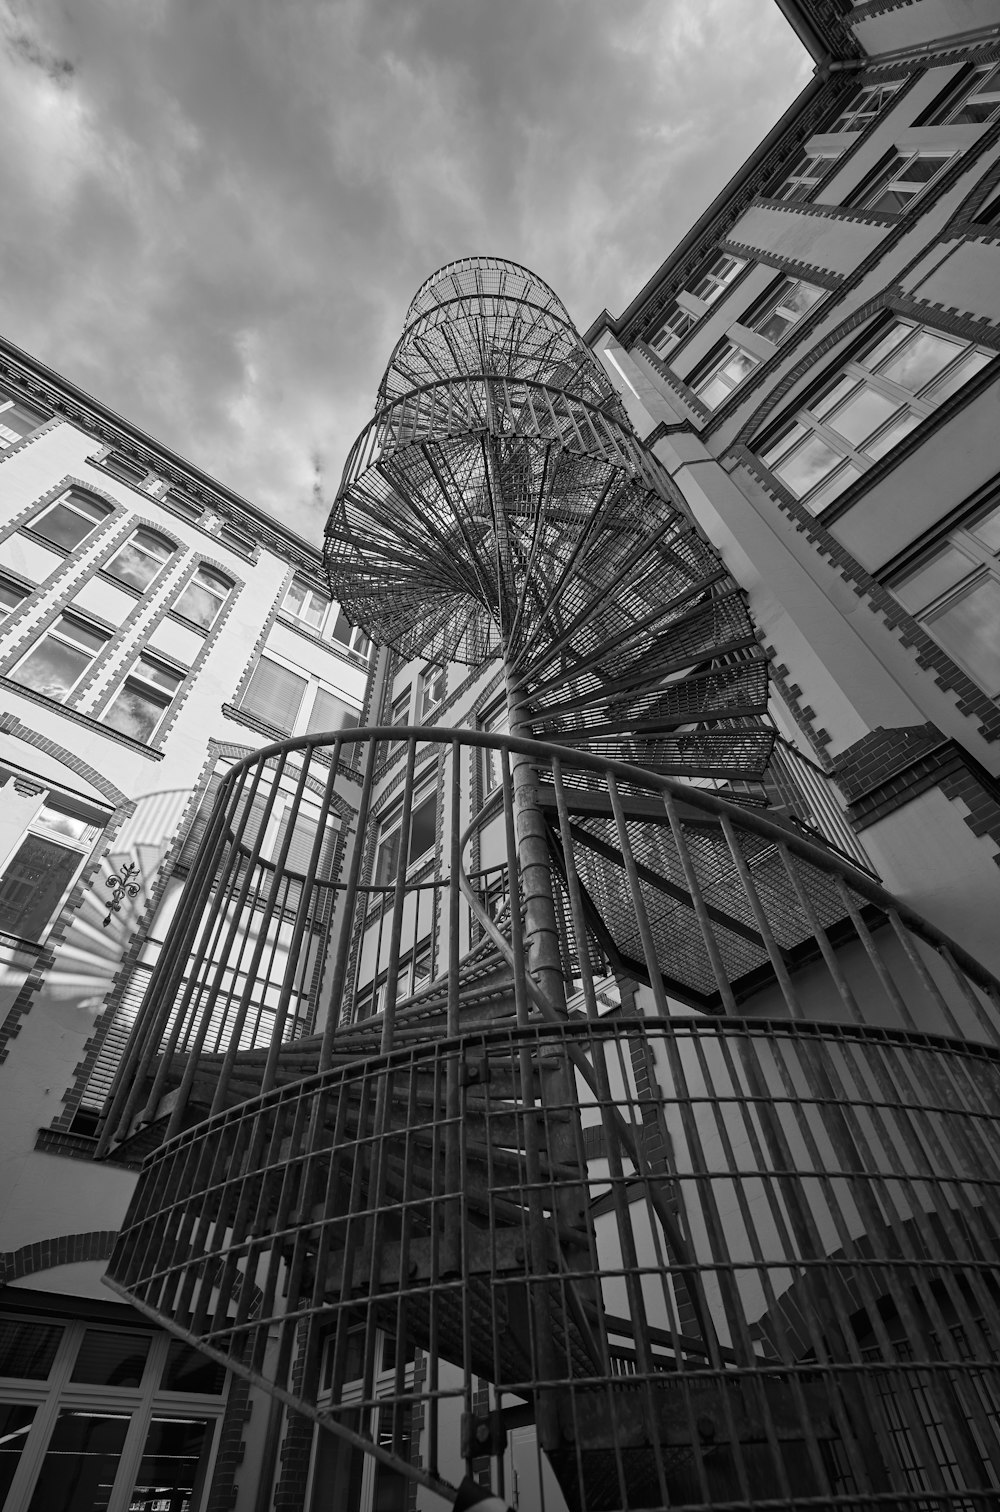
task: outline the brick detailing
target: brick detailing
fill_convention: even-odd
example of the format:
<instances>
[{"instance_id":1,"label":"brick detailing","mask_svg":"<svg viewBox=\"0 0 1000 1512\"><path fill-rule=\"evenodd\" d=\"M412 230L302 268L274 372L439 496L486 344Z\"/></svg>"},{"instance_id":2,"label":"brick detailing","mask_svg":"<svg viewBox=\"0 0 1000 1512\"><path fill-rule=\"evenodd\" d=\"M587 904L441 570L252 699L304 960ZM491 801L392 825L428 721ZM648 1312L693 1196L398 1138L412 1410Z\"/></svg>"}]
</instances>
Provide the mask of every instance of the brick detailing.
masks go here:
<instances>
[{"instance_id":1,"label":"brick detailing","mask_svg":"<svg viewBox=\"0 0 1000 1512\"><path fill-rule=\"evenodd\" d=\"M871 731L840 755L835 762L834 774L846 798L852 803L882 784L902 769L912 764L916 759L941 746L945 739L935 725L929 722L921 725L889 728L879 727Z\"/></svg>"},{"instance_id":2,"label":"brick detailing","mask_svg":"<svg viewBox=\"0 0 1000 1512\"><path fill-rule=\"evenodd\" d=\"M949 800L961 805L965 810L964 818L967 826L977 838L988 837L995 846L994 862L1000 867L1000 785L962 763L954 769L943 775L940 781L941 790Z\"/></svg>"},{"instance_id":3,"label":"brick detailing","mask_svg":"<svg viewBox=\"0 0 1000 1512\"><path fill-rule=\"evenodd\" d=\"M152 761L161 761L164 754L84 713L50 698L6 676L0 676L0 687L32 703L51 709L57 709L63 719L86 727Z\"/></svg>"},{"instance_id":4,"label":"brick detailing","mask_svg":"<svg viewBox=\"0 0 1000 1512\"><path fill-rule=\"evenodd\" d=\"M914 653L918 666L932 673L937 686L955 695L957 712L979 721L978 732L988 741L1000 740L1000 710L994 700L988 697L927 633L889 590L868 573L819 520L813 516L771 477L748 447L733 447L731 454L741 466L751 486L745 489L749 494L758 490L778 507L812 543L818 555L831 563L859 597L868 601L869 606L891 630L898 633L901 644Z\"/></svg>"},{"instance_id":5,"label":"brick detailing","mask_svg":"<svg viewBox=\"0 0 1000 1512\"><path fill-rule=\"evenodd\" d=\"M21 451L45 434L56 428L61 422L61 417L55 416L41 424L18 441L11 444L0 452L0 466L14 455Z\"/></svg>"},{"instance_id":6,"label":"brick detailing","mask_svg":"<svg viewBox=\"0 0 1000 1512\"><path fill-rule=\"evenodd\" d=\"M87 1261L109 1260L118 1236L117 1231L89 1231L49 1237L0 1254L2 1284L9 1284L14 1281L54 1267Z\"/></svg>"},{"instance_id":7,"label":"brick detailing","mask_svg":"<svg viewBox=\"0 0 1000 1512\"><path fill-rule=\"evenodd\" d=\"M790 675L789 668L784 663L778 662L775 648L759 634L758 639L768 659L770 679L792 717L809 742L818 762L828 771L832 769L832 761L825 748L831 743L832 736L823 728L817 728L815 710L809 705L802 702L802 688L797 684L789 681Z\"/></svg>"},{"instance_id":8,"label":"brick detailing","mask_svg":"<svg viewBox=\"0 0 1000 1512\"><path fill-rule=\"evenodd\" d=\"M210 1489L205 1506L205 1512L230 1512L236 1498L236 1474L245 1454L245 1431L252 1412L249 1404L250 1382L238 1376L230 1376L228 1397L220 1429L219 1445Z\"/></svg>"}]
</instances>

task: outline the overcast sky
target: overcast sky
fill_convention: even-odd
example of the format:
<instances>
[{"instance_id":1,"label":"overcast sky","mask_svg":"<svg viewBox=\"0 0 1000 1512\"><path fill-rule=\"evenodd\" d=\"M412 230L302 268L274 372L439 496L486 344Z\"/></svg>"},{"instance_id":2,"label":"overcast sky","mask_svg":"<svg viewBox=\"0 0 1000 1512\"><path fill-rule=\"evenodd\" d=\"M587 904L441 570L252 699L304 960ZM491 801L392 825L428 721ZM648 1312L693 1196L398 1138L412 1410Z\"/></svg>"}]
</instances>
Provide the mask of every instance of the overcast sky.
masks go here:
<instances>
[{"instance_id":1,"label":"overcast sky","mask_svg":"<svg viewBox=\"0 0 1000 1512\"><path fill-rule=\"evenodd\" d=\"M63 0L0 0L0 332L302 534L317 542L349 445L371 414L376 384L413 290L440 263L473 252L500 253L527 264L553 285L582 329L605 307L620 311L808 79L812 64L771 0Z\"/></svg>"}]
</instances>

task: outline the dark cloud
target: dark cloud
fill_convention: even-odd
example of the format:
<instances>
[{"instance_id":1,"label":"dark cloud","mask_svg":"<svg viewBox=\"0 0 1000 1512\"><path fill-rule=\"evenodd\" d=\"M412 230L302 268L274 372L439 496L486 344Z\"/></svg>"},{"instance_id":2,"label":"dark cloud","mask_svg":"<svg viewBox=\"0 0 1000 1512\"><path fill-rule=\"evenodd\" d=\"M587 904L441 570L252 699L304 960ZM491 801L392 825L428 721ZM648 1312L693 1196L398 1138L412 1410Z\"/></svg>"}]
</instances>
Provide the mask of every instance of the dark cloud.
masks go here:
<instances>
[{"instance_id":1,"label":"dark cloud","mask_svg":"<svg viewBox=\"0 0 1000 1512\"><path fill-rule=\"evenodd\" d=\"M527 263L554 285L582 327L602 308L624 305L805 81L808 63L771 0L374 0L285 0L279 7L239 0L152 0L142 7L103 0L37 0L28 8L0 0L0 267L0 327L6 335L301 532L316 540L350 443L370 413L378 377L414 288L440 263L471 252L494 251Z\"/></svg>"}]
</instances>

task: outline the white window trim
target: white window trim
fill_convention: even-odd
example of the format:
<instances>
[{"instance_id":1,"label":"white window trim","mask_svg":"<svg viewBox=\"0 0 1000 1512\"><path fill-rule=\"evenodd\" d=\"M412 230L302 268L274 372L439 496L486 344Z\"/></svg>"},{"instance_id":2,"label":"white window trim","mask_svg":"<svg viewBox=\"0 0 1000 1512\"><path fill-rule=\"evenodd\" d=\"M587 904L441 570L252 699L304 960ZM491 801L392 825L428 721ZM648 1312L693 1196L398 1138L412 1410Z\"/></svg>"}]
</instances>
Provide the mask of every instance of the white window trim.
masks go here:
<instances>
[{"instance_id":1,"label":"white window trim","mask_svg":"<svg viewBox=\"0 0 1000 1512\"><path fill-rule=\"evenodd\" d=\"M107 723L107 716L120 693L131 685L140 693L148 695L153 702L161 705L161 713L143 743L149 744L157 737L177 697L181 692L191 670L172 663L160 654L143 649L125 671L118 676L112 693L105 703L100 716L102 722ZM140 670L143 660L155 663L170 675L178 678L177 685L172 692L150 679ZM109 724L109 728L116 728Z\"/></svg>"},{"instance_id":2,"label":"white window trim","mask_svg":"<svg viewBox=\"0 0 1000 1512\"><path fill-rule=\"evenodd\" d=\"M803 150L794 167L784 178L771 197L789 203L805 203L811 201L815 193L826 180L834 163L843 155L843 148L814 151ZM824 165L811 172L810 165Z\"/></svg>"},{"instance_id":3,"label":"white window trim","mask_svg":"<svg viewBox=\"0 0 1000 1512\"><path fill-rule=\"evenodd\" d=\"M69 554L79 552L93 534L114 512L107 500L102 499L86 490L71 486L50 499L25 522L25 528L34 533L52 549ZM74 545L67 547L46 536L37 526L59 505L78 515L82 519L89 521L88 527ZM75 505L79 498L94 502L95 507L104 511L97 520L93 520Z\"/></svg>"},{"instance_id":4,"label":"white window trim","mask_svg":"<svg viewBox=\"0 0 1000 1512\"><path fill-rule=\"evenodd\" d=\"M902 85L902 80L883 83L871 83L860 86L829 128L830 133L850 132L856 133L864 130L891 106ZM866 101L884 93L884 96L875 110L866 107ZM855 118L861 120L859 125L844 124Z\"/></svg>"},{"instance_id":5,"label":"white window trim","mask_svg":"<svg viewBox=\"0 0 1000 1512\"><path fill-rule=\"evenodd\" d=\"M171 608L170 612L203 634L208 634L216 625L236 586L234 581L209 563L200 562L185 584ZM217 602L217 607L210 624L206 626L188 616L180 606L186 594L193 587L197 587L210 594ZM202 573L218 581L216 586L208 586L198 580ZM221 585L225 585L225 591L220 594Z\"/></svg>"},{"instance_id":6,"label":"white window trim","mask_svg":"<svg viewBox=\"0 0 1000 1512\"><path fill-rule=\"evenodd\" d=\"M937 541L934 547L893 577L888 586L904 606L966 674L991 697L1000 696L1000 672L995 686L987 687L980 675L953 646L935 636L933 628L934 622L981 584L989 579L1000 584L1000 550L993 550L973 533L974 524L998 510L1000 503L994 501L992 508L982 509ZM909 578L913 577L949 548L957 550L968 562L968 570L963 577L918 606L907 605L901 592Z\"/></svg>"},{"instance_id":7,"label":"white window trim","mask_svg":"<svg viewBox=\"0 0 1000 1512\"><path fill-rule=\"evenodd\" d=\"M246 713L249 717L261 719L265 724L270 722L262 715L247 707L245 701L253 675L261 661L268 660L307 683L305 688L289 738L306 733L317 695L320 690L326 691L354 710L357 702L351 694L301 665L292 661L267 645L254 663L239 702L235 707Z\"/></svg>"},{"instance_id":8,"label":"white window trim","mask_svg":"<svg viewBox=\"0 0 1000 1512\"><path fill-rule=\"evenodd\" d=\"M1000 114L1000 63L995 59L989 63L974 65L972 73L963 79L959 78L953 84L940 107L934 109L923 123L928 126L939 126L952 124L956 115L973 103L980 102L992 105L990 113L982 122L963 122L958 124L974 127L978 129L994 122ZM984 91L982 86L992 79L991 87Z\"/></svg>"},{"instance_id":9,"label":"white window trim","mask_svg":"<svg viewBox=\"0 0 1000 1512\"><path fill-rule=\"evenodd\" d=\"M73 683L66 691L63 699L54 701L67 705L73 697L80 685L92 670L94 664L114 635L112 630L87 616L72 609L66 609L60 611L48 625L40 629L8 675L16 681L38 693L31 683L19 678L17 674L45 638L52 636L77 651L84 649L68 638L64 639L58 627L64 618L77 621L93 633L103 635L105 645L89 653L89 661L81 670ZM43 694L47 698L53 695Z\"/></svg>"},{"instance_id":10,"label":"white window trim","mask_svg":"<svg viewBox=\"0 0 1000 1512\"><path fill-rule=\"evenodd\" d=\"M154 527L138 522L126 537L118 541L99 570L118 586L134 593L146 594L151 592L164 571L177 556L181 548L168 537ZM130 547L158 564L148 580L141 588L116 574L111 567L123 551ZM138 544L137 538L142 532L154 538L159 546L166 549L166 555L158 559L148 547Z\"/></svg>"},{"instance_id":11,"label":"white window trim","mask_svg":"<svg viewBox=\"0 0 1000 1512\"><path fill-rule=\"evenodd\" d=\"M929 148L907 149L892 147L892 155L905 161L892 173L892 163L887 160L880 165L849 195L846 204L850 209L885 215L906 213L940 177L957 155L957 149ZM928 179L908 181L905 176L906 172L915 161L928 158L941 159L938 169ZM887 193L903 194L911 190L902 211L878 210L874 203Z\"/></svg>"},{"instance_id":12,"label":"white window trim","mask_svg":"<svg viewBox=\"0 0 1000 1512\"><path fill-rule=\"evenodd\" d=\"M710 362L688 380L689 386L707 408L713 411L721 406L751 375L762 359L758 353L754 352L728 336L720 350ZM729 382L724 370L737 357L746 358L751 365L735 382ZM703 396L710 385L717 380L728 387L728 391L712 403Z\"/></svg>"}]
</instances>

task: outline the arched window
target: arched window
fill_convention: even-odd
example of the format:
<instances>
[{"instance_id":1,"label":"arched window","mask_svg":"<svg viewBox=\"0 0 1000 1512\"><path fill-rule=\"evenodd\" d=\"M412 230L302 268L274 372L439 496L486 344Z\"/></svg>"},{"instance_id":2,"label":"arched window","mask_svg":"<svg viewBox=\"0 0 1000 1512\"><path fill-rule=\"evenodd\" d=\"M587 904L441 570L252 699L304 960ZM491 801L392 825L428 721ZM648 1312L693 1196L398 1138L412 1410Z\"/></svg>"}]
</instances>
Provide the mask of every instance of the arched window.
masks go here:
<instances>
[{"instance_id":1,"label":"arched window","mask_svg":"<svg viewBox=\"0 0 1000 1512\"><path fill-rule=\"evenodd\" d=\"M75 489L70 489L44 508L30 523L31 530L48 541L67 550L77 549L111 512L111 506L99 498Z\"/></svg>"},{"instance_id":2,"label":"arched window","mask_svg":"<svg viewBox=\"0 0 1000 1512\"><path fill-rule=\"evenodd\" d=\"M142 591L149 586L176 549L173 542L144 527L139 527L106 564L104 571L121 582Z\"/></svg>"},{"instance_id":3,"label":"arched window","mask_svg":"<svg viewBox=\"0 0 1000 1512\"><path fill-rule=\"evenodd\" d=\"M200 566L179 597L174 607L176 612L203 628L208 629L213 625L234 585L232 581L209 567Z\"/></svg>"}]
</instances>

